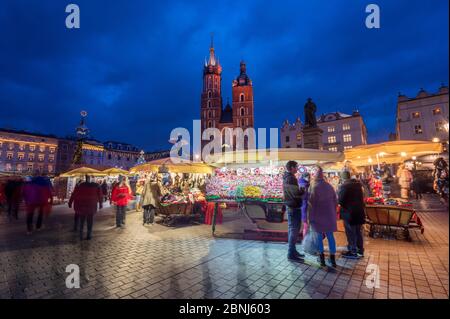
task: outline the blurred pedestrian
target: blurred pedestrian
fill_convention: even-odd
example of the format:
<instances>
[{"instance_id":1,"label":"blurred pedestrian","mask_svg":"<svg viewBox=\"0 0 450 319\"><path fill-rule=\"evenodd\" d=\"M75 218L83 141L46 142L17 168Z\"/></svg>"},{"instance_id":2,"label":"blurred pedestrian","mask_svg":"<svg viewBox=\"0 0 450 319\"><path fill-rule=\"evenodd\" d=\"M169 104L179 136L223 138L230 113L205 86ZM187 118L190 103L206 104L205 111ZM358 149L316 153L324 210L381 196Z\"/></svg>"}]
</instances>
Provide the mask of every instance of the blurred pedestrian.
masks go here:
<instances>
[{"instance_id":1,"label":"blurred pedestrian","mask_svg":"<svg viewBox=\"0 0 450 319\"><path fill-rule=\"evenodd\" d=\"M106 180L102 180L104 181L101 184L101 191L103 199L103 202L106 202L108 197L108 186Z\"/></svg>"},{"instance_id":2,"label":"blurred pedestrian","mask_svg":"<svg viewBox=\"0 0 450 319\"><path fill-rule=\"evenodd\" d=\"M294 161L289 161L286 165L286 171L283 177L283 186L284 202L287 208L288 220L288 259L295 262L303 262L304 255L298 252L296 248L296 245L301 227L302 211L301 212L302 203L302 199L304 192L299 187L297 179L295 175L298 170L298 163Z\"/></svg>"},{"instance_id":3,"label":"blurred pedestrian","mask_svg":"<svg viewBox=\"0 0 450 319\"><path fill-rule=\"evenodd\" d=\"M140 200L140 204L144 210L143 217L143 225L148 224L153 225L154 221L155 213L156 208L159 206L160 202L161 191L157 181L158 180L149 178L145 184L142 191L142 196Z\"/></svg>"},{"instance_id":4,"label":"blurred pedestrian","mask_svg":"<svg viewBox=\"0 0 450 319\"><path fill-rule=\"evenodd\" d=\"M22 183L21 179L17 178L12 178L7 181L4 190L7 206L7 214L10 221L14 218L14 219L18 220L18 215L20 204L22 200Z\"/></svg>"},{"instance_id":5,"label":"blurred pedestrian","mask_svg":"<svg viewBox=\"0 0 450 319\"><path fill-rule=\"evenodd\" d=\"M130 199L132 198L130 188L127 184L124 176L119 176L119 183L113 188L112 193L111 199L116 207L116 227L120 228L125 225L125 220L126 208Z\"/></svg>"},{"instance_id":6,"label":"blurred pedestrian","mask_svg":"<svg viewBox=\"0 0 450 319\"><path fill-rule=\"evenodd\" d=\"M31 177L26 177L25 183L22 191L23 197L26 207L26 214L27 234L31 234L33 230L33 221L35 212L38 211L38 215L36 225L36 230L40 230L42 226L44 211L43 198L41 194L41 187L35 179Z\"/></svg>"},{"instance_id":7,"label":"blurred pedestrian","mask_svg":"<svg viewBox=\"0 0 450 319\"><path fill-rule=\"evenodd\" d=\"M308 205L309 195L308 191L310 186L310 175L308 172L304 172L299 179L299 185L300 189L303 189L302 203L301 210L302 232L303 238L305 238L308 228L307 207Z\"/></svg>"},{"instance_id":8,"label":"blurred pedestrian","mask_svg":"<svg viewBox=\"0 0 450 319\"><path fill-rule=\"evenodd\" d=\"M421 175L416 171L415 172L413 176L413 179L411 187L414 194L416 200L420 200L423 198L423 194L425 190L425 182Z\"/></svg>"},{"instance_id":9,"label":"blurred pedestrian","mask_svg":"<svg viewBox=\"0 0 450 319\"><path fill-rule=\"evenodd\" d=\"M136 186L135 197L136 195L136 211L140 211L142 207L141 202L142 195L144 190L144 185L145 181L141 180L138 180Z\"/></svg>"},{"instance_id":10,"label":"blurred pedestrian","mask_svg":"<svg viewBox=\"0 0 450 319\"><path fill-rule=\"evenodd\" d=\"M310 187L308 209L310 227L312 228L309 230L316 233L318 244L319 258L321 266L326 266L325 259L323 242L324 236L327 238L329 247L331 266L336 267L335 255L336 253L336 244L333 232L337 232L337 198L335 190L329 183L324 180L323 172L322 168L318 166L313 173L313 180Z\"/></svg>"},{"instance_id":11,"label":"blurred pedestrian","mask_svg":"<svg viewBox=\"0 0 450 319\"><path fill-rule=\"evenodd\" d=\"M338 200L340 207L341 205L340 215L344 222L345 231L347 239L347 245L348 251L343 253L341 257L355 259L364 256L363 235L362 227L365 222L365 210L363 186L358 180L351 178L350 172L344 171L341 175L343 182L338 191Z\"/></svg>"},{"instance_id":12,"label":"blurred pedestrian","mask_svg":"<svg viewBox=\"0 0 450 319\"><path fill-rule=\"evenodd\" d=\"M97 211L97 209L102 209L103 201L103 195L100 186L96 183L90 181L90 177L86 175L86 180L82 183L77 186L71 196L68 204L70 209L73 203L75 212L79 217L79 232L80 240L83 240L84 225L87 221L87 233L86 240L90 240L92 238L93 220L94 215Z\"/></svg>"},{"instance_id":13,"label":"blurred pedestrian","mask_svg":"<svg viewBox=\"0 0 450 319\"><path fill-rule=\"evenodd\" d=\"M402 164L399 169L397 173L397 176L399 180L399 184L401 189L401 198L405 199L409 199L409 195L411 188L411 184L413 180L413 176L412 174L407 168L404 164Z\"/></svg>"}]
</instances>

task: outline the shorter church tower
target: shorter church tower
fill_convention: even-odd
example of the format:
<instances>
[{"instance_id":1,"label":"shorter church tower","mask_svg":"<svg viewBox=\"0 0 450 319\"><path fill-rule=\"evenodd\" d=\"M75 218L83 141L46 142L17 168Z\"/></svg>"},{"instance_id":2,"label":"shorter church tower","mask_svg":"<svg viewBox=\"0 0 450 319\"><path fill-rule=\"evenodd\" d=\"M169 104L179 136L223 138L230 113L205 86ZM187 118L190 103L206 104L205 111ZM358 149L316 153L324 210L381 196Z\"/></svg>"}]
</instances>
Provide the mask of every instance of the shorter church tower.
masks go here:
<instances>
[{"instance_id":1,"label":"shorter church tower","mask_svg":"<svg viewBox=\"0 0 450 319\"><path fill-rule=\"evenodd\" d=\"M233 127L240 127L245 130L245 129L250 127L254 127L254 111L253 88L251 79L248 76L246 72L246 65L244 61L241 61L240 66L240 75L233 81L232 86L232 99L233 121Z\"/></svg>"}]
</instances>

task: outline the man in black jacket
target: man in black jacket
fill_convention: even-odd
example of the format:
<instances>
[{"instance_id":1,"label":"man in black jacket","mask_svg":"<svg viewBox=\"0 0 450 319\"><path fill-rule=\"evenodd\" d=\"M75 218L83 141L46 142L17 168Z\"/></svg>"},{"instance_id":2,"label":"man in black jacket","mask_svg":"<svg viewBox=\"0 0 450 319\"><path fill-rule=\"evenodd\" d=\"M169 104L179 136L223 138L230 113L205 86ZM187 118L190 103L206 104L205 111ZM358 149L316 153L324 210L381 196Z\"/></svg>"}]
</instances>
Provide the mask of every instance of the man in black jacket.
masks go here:
<instances>
[{"instance_id":1,"label":"man in black jacket","mask_svg":"<svg viewBox=\"0 0 450 319\"><path fill-rule=\"evenodd\" d=\"M341 207L341 219L343 219L348 243L348 251L341 255L345 258L355 259L364 256L363 238L362 227L365 222L365 209L363 187L361 183L355 179L350 179L350 172L344 171L341 175L343 182L338 191L338 196L339 204Z\"/></svg>"},{"instance_id":2,"label":"man in black jacket","mask_svg":"<svg viewBox=\"0 0 450 319\"><path fill-rule=\"evenodd\" d=\"M301 216L302 196L304 191L300 189L295 175L298 169L298 163L294 161L289 161L286 165L286 171L283 177L283 184L284 202L287 208L288 220L288 260L299 262L303 261L304 255L299 253L296 249L296 245L301 225Z\"/></svg>"}]
</instances>

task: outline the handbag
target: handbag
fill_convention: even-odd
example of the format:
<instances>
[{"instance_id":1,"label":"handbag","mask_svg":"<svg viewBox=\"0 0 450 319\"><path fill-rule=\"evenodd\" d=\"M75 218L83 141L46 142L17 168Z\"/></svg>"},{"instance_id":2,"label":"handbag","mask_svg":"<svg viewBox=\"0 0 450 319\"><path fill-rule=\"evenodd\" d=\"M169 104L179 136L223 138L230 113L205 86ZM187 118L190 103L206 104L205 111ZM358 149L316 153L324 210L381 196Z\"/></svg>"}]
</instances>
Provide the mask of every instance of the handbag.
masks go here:
<instances>
[{"instance_id":1,"label":"handbag","mask_svg":"<svg viewBox=\"0 0 450 319\"><path fill-rule=\"evenodd\" d=\"M309 254L314 255L318 252L318 238L317 233L312 230L310 226L304 239L303 240L303 248L304 252Z\"/></svg>"}]
</instances>

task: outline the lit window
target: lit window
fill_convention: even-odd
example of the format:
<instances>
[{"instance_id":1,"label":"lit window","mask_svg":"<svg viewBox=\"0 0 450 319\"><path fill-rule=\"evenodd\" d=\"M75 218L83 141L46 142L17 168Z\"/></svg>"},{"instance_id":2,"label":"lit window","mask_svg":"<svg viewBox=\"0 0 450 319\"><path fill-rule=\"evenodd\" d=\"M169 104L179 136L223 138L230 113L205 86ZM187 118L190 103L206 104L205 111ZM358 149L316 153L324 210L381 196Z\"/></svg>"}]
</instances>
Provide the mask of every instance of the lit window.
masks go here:
<instances>
[{"instance_id":1,"label":"lit window","mask_svg":"<svg viewBox=\"0 0 450 319\"><path fill-rule=\"evenodd\" d=\"M30 161L34 161L35 156L33 155L35 154L29 154L28 159Z\"/></svg>"},{"instance_id":2,"label":"lit window","mask_svg":"<svg viewBox=\"0 0 450 319\"><path fill-rule=\"evenodd\" d=\"M53 165L48 165L48 172L53 172Z\"/></svg>"},{"instance_id":3,"label":"lit window","mask_svg":"<svg viewBox=\"0 0 450 319\"><path fill-rule=\"evenodd\" d=\"M351 144L350 146L344 146L344 150L351 149L352 148Z\"/></svg>"},{"instance_id":4,"label":"lit window","mask_svg":"<svg viewBox=\"0 0 450 319\"><path fill-rule=\"evenodd\" d=\"M33 164L28 164L27 167L27 171L29 172L33 171Z\"/></svg>"},{"instance_id":5,"label":"lit window","mask_svg":"<svg viewBox=\"0 0 450 319\"><path fill-rule=\"evenodd\" d=\"M433 115L440 115L441 114L441 110L438 106L438 108L433 109Z\"/></svg>"},{"instance_id":6,"label":"lit window","mask_svg":"<svg viewBox=\"0 0 450 319\"><path fill-rule=\"evenodd\" d=\"M52 162L54 161L54 155L49 155L49 161Z\"/></svg>"},{"instance_id":7,"label":"lit window","mask_svg":"<svg viewBox=\"0 0 450 319\"><path fill-rule=\"evenodd\" d=\"M19 146L19 150L23 151L25 149L25 145L24 144L20 144Z\"/></svg>"},{"instance_id":8,"label":"lit window","mask_svg":"<svg viewBox=\"0 0 450 319\"><path fill-rule=\"evenodd\" d=\"M337 147L329 147L328 150L333 152L337 152Z\"/></svg>"},{"instance_id":9,"label":"lit window","mask_svg":"<svg viewBox=\"0 0 450 319\"><path fill-rule=\"evenodd\" d=\"M9 163L7 163L5 167L6 169L6 171L12 171L12 165Z\"/></svg>"},{"instance_id":10,"label":"lit window","mask_svg":"<svg viewBox=\"0 0 450 319\"><path fill-rule=\"evenodd\" d=\"M54 153L55 152L55 148L54 147L50 147L49 149L50 153Z\"/></svg>"},{"instance_id":11,"label":"lit window","mask_svg":"<svg viewBox=\"0 0 450 319\"><path fill-rule=\"evenodd\" d=\"M24 158L24 153L19 153L18 156L18 160L23 160Z\"/></svg>"},{"instance_id":12,"label":"lit window","mask_svg":"<svg viewBox=\"0 0 450 319\"><path fill-rule=\"evenodd\" d=\"M40 173L41 171L41 174L44 170L44 166L42 165L38 165L38 169Z\"/></svg>"},{"instance_id":13,"label":"lit window","mask_svg":"<svg viewBox=\"0 0 450 319\"><path fill-rule=\"evenodd\" d=\"M417 134L422 134L423 132L421 125L415 125L414 130L416 135Z\"/></svg>"},{"instance_id":14,"label":"lit window","mask_svg":"<svg viewBox=\"0 0 450 319\"><path fill-rule=\"evenodd\" d=\"M298 133L296 137L299 142L302 138L301 133Z\"/></svg>"},{"instance_id":15,"label":"lit window","mask_svg":"<svg viewBox=\"0 0 450 319\"><path fill-rule=\"evenodd\" d=\"M8 160L12 160L13 156L13 153L12 152L8 152L7 154L7 158Z\"/></svg>"},{"instance_id":16,"label":"lit window","mask_svg":"<svg viewBox=\"0 0 450 319\"><path fill-rule=\"evenodd\" d=\"M328 126L328 132L331 132L329 133L334 132L335 132L335 127L333 126Z\"/></svg>"},{"instance_id":17,"label":"lit window","mask_svg":"<svg viewBox=\"0 0 450 319\"><path fill-rule=\"evenodd\" d=\"M435 128L436 132L443 132L444 130L444 125L442 121L437 121L439 122L435 122Z\"/></svg>"},{"instance_id":18,"label":"lit window","mask_svg":"<svg viewBox=\"0 0 450 319\"><path fill-rule=\"evenodd\" d=\"M420 112L413 112L412 115L413 118L420 118Z\"/></svg>"},{"instance_id":19,"label":"lit window","mask_svg":"<svg viewBox=\"0 0 450 319\"><path fill-rule=\"evenodd\" d=\"M14 148L14 144L13 143L9 143L8 148L9 150L13 150Z\"/></svg>"},{"instance_id":20,"label":"lit window","mask_svg":"<svg viewBox=\"0 0 450 319\"><path fill-rule=\"evenodd\" d=\"M44 156L45 155L41 154L38 156L38 160L42 162L43 160L44 162Z\"/></svg>"},{"instance_id":21,"label":"lit window","mask_svg":"<svg viewBox=\"0 0 450 319\"><path fill-rule=\"evenodd\" d=\"M336 136L329 136L328 139L328 143L336 143Z\"/></svg>"},{"instance_id":22,"label":"lit window","mask_svg":"<svg viewBox=\"0 0 450 319\"><path fill-rule=\"evenodd\" d=\"M352 137L351 134L344 134L343 137L344 142L350 142L352 141Z\"/></svg>"},{"instance_id":23,"label":"lit window","mask_svg":"<svg viewBox=\"0 0 450 319\"><path fill-rule=\"evenodd\" d=\"M35 145L30 145L29 147L30 151L35 151L36 148Z\"/></svg>"},{"instance_id":24,"label":"lit window","mask_svg":"<svg viewBox=\"0 0 450 319\"><path fill-rule=\"evenodd\" d=\"M344 124L343 125L343 130L345 131L350 130L350 124L346 123Z\"/></svg>"},{"instance_id":25,"label":"lit window","mask_svg":"<svg viewBox=\"0 0 450 319\"><path fill-rule=\"evenodd\" d=\"M44 152L45 150L45 146L41 146L43 145L39 146L39 150L40 152Z\"/></svg>"},{"instance_id":26,"label":"lit window","mask_svg":"<svg viewBox=\"0 0 450 319\"><path fill-rule=\"evenodd\" d=\"M18 172L22 172L23 168L23 165L21 164L17 164L17 170Z\"/></svg>"}]
</instances>

